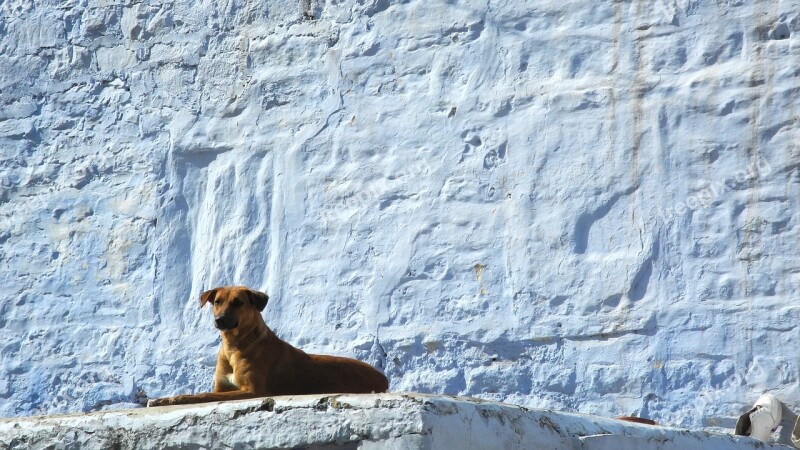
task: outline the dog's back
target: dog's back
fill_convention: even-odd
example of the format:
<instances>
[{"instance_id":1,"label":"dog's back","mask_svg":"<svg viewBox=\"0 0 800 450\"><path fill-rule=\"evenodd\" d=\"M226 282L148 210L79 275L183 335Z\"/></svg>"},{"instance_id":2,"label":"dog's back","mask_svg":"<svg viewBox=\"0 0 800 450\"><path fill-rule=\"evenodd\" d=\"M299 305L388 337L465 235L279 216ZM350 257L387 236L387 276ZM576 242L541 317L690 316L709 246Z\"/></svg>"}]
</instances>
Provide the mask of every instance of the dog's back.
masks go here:
<instances>
[{"instance_id":1,"label":"dog's back","mask_svg":"<svg viewBox=\"0 0 800 450\"><path fill-rule=\"evenodd\" d=\"M386 392L389 386L388 379L379 371L370 365L354 359L336 356L309 354L281 340L283 357L279 359L279 363L272 366L272 373L267 374L268 380L266 384L270 387L270 395L288 395L338 393L375 393Z\"/></svg>"},{"instance_id":2,"label":"dog's back","mask_svg":"<svg viewBox=\"0 0 800 450\"><path fill-rule=\"evenodd\" d=\"M389 386L388 379L380 372L368 364L354 359L324 355L309 355L313 367L311 373L317 376L312 385L320 386L321 392L356 393L386 392Z\"/></svg>"}]
</instances>

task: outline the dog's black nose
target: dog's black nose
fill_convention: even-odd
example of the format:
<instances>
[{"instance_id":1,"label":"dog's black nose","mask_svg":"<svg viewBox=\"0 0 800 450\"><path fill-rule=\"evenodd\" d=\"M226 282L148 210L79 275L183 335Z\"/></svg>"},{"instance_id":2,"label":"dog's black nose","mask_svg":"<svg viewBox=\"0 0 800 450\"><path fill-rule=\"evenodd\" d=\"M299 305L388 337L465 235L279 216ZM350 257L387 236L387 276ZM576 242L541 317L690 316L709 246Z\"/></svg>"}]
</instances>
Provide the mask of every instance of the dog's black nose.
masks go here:
<instances>
[{"instance_id":1,"label":"dog's black nose","mask_svg":"<svg viewBox=\"0 0 800 450\"><path fill-rule=\"evenodd\" d=\"M234 328L239 324L235 320L230 317L222 315L222 316L215 317L215 325L218 329L223 330L229 330Z\"/></svg>"}]
</instances>

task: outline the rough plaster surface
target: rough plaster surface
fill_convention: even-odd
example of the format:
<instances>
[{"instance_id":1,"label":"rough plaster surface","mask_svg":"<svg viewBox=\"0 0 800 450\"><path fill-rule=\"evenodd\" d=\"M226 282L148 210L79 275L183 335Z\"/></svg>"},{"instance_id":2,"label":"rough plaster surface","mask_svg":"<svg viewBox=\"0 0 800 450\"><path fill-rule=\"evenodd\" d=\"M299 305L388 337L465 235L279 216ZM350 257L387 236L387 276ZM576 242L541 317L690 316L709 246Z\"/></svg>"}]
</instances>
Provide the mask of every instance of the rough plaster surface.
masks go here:
<instances>
[{"instance_id":1,"label":"rough plaster surface","mask_svg":"<svg viewBox=\"0 0 800 450\"><path fill-rule=\"evenodd\" d=\"M338 450L453 450L523 450L711 450L788 449L778 445L767 445L749 438L627 423L607 418L526 408L474 399L412 394L380 394L372 395L276 397L264 399L200 405L127 410L68 416L51 416L0 420L0 450L52 448L107 449L199 449L238 448Z\"/></svg>"},{"instance_id":2,"label":"rough plaster surface","mask_svg":"<svg viewBox=\"0 0 800 450\"><path fill-rule=\"evenodd\" d=\"M575 2L506 0L437 2L424 0L188 1L10 1L0 6L0 416L87 411L133 404L140 398L209 390L218 340L208 312L197 309L199 292L221 284L245 284L270 293L265 320L282 338L309 351L359 357L385 370L393 389L474 396L535 407L604 415L637 414L679 427L733 428L734 418L762 392L771 391L797 411L800 406L798 339L800 135L797 1L680 0Z\"/></svg>"}]
</instances>

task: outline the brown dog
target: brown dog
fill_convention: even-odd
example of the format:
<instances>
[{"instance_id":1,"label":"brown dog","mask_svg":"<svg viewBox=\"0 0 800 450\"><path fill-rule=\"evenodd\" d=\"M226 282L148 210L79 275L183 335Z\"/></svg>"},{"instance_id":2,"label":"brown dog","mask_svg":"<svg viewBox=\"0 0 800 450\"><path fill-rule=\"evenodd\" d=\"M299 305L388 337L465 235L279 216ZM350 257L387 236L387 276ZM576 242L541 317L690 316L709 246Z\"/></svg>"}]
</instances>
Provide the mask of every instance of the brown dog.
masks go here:
<instances>
[{"instance_id":1,"label":"brown dog","mask_svg":"<svg viewBox=\"0 0 800 450\"><path fill-rule=\"evenodd\" d=\"M388 389L388 380L383 374L368 364L353 359L333 356L308 354L279 339L266 325L261 314L268 301L268 295L240 286L214 288L201 294L200 301L202 307L208 302L212 303L216 329L220 330L222 343L217 360L213 392L149 400L148 406L175 405L282 395L334 393L361 393L384 392Z\"/></svg>"}]
</instances>

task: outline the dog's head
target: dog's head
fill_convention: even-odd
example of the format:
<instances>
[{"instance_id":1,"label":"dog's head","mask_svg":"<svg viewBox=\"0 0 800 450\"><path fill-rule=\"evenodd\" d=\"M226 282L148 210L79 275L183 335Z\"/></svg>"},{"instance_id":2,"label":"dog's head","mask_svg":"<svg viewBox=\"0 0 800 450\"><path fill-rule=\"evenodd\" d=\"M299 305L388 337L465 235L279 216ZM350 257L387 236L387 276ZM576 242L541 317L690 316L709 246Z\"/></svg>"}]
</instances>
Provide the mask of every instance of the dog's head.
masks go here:
<instances>
[{"instance_id":1,"label":"dog's head","mask_svg":"<svg viewBox=\"0 0 800 450\"><path fill-rule=\"evenodd\" d=\"M225 287L219 287L202 293L200 297L201 308L207 303L212 304L215 323L215 327L222 331L229 331L237 328L244 329L251 329L261 318L261 312L266 307L269 297L264 293L240 286L229 286Z\"/></svg>"}]
</instances>

